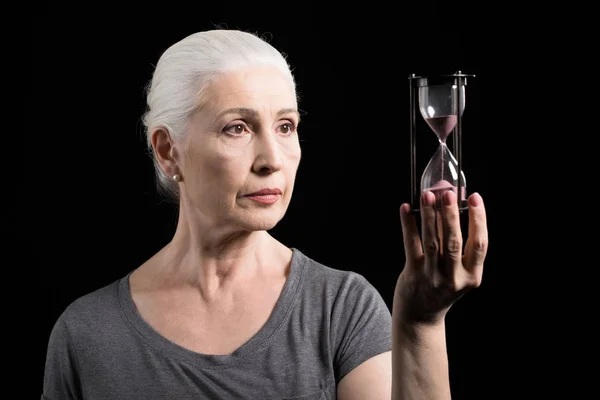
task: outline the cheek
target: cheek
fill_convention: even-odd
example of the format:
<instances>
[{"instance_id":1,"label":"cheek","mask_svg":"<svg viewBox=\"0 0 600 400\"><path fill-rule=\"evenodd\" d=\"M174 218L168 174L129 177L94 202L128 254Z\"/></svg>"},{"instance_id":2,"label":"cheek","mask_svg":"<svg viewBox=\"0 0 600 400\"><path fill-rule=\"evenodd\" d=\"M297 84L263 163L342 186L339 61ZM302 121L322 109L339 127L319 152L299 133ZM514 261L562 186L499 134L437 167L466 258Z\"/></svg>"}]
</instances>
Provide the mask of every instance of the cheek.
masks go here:
<instances>
[{"instance_id":1,"label":"cheek","mask_svg":"<svg viewBox=\"0 0 600 400\"><path fill-rule=\"evenodd\" d=\"M236 176L236 172L239 168L235 159L229 157L219 156L213 156L211 159L204 163L203 167L207 173L205 179L212 181L213 184L220 185L227 185L231 182L232 178Z\"/></svg>"},{"instance_id":2,"label":"cheek","mask_svg":"<svg viewBox=\"0 0 600 400\"><path fill-rule=\"evenodd\" d=\"M195 176L196 182L202 186L212 186L222 184L227 184L236 173L236 169L240 169L240 160L243 156L244 152L242 148L238 146L231 146L226 143L206 141L202 143L196 143L187 150L186 155L186 162L188 171L187 175Z\"/></svg>"},{"instance_id":3,"label":"cheek","mask_svg":"<svg viewBox=\"0 0 600 400\"><path fill-rule=\"evenodd\" d=\"M284 168L284 172L286 179L286 186L290 189L294 186L299 165L301 157L301 151L299 145L294 148L290 148L285 154ZM291 192L285 195L289 199Z\"/></svg>"},{"instance_id":4,"label":"cheek","mask_svg":"<svg viewBox=\"0 0 600 400\"><path fill-rule=\"evenodd\" d=\"M295 169L297 168L301 158L301 149L298 140L288 142L283 148L284 152L287 159L287 161L291 168Z\"/></svg>"},{"instance_id":5,"label":"cheek","mask_svg":"<svg viewBox=\"0 0 600 400\"><path fill-rule=\"evenodd\" d=\"M204 179L211 184L213 192L237 192L244 183L246 179L247 175L248 164L246 160L247 156L243 154L233 154L230 152L221 152L212 155L210 162L205 163L205 170L207 174Z\"/></svg>"}]
</instances>

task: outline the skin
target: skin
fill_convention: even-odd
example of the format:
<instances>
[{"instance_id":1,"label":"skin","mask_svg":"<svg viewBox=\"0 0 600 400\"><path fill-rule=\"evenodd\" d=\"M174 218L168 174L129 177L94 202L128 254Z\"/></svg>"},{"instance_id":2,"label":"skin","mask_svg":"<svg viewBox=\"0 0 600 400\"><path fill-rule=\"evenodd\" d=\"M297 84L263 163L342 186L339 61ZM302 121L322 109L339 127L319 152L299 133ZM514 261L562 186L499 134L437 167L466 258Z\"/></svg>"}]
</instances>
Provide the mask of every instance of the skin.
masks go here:
<instances>
[{"instance_id":1,"label":"skin","mask_svg":"<svg viewBox=\"0 0 600 400\"><path fill-rule=\"evenodd\" d=\"M260 268L259 258L273 258L269 253L278 243L265 232L275 226L283 217L290 202L301 153L297 132L299 120L294 91L277 71L266 69L256 69L222 76L207 89L206 97L212 99L192 115L186 137L183 142L175 142L165 130L156 130L152 136L152 143L161 167L170 177L178 173L183 179L179 184L180 196L179 220L174 237L165 250L168 256L183 260L177 271L177 275L187 275L186 280L196 285L204 298L209 299L225 285L241 282ZM265 206L243 196L263 188L279 188L282 192L279 202ZM235 111L242 108L253 111Z\"/></svg>"},{"instance_id":2,"label":"skin","mask_svg":"<svg viewBox=\"0 0 600 400\"><path fill-rule=\"evenodd\" d=\"M177 229L172 241L132 274L130 281L133 298L143 317L160 332L172 340L196 351L217 354L228 354L252 336L268 318L285 282L291 258L291 250L266 233L283 218L291 199L295 178L301 155L297 131L299 119L294 88L275 69L255 68L225 74L210 85L207 91L208 101L192 115L186 138L178 143L165 130L157 129L152 136L152 144L162 169L170 176L180 174L180 211ZM464 245L454 193L448 190L442 210L435 212L433 194L424 192L420 217L423 236L419 235L416 218L405 203L400 208L406 260L397 282L393 306L393 350L367 360L344 377L338 386L338 398L342 400L365 399L450 399L450 393L446 350L444 318L452 304L465 293L480 284L487 247L486 216L482 198L476 193L469 197L469 236ZM282 194L274 205L262 205L243 196L260 188L281 188ZM203 331L197 326L211 326L211 331ZM165 322L164 315L172 316Z\"/></svg>"},{"instance_id":3,"label":"skin","mask_svg":"<svg viewBox=\"0 0 600 400\"><path fill-rule=\"evenodd\" d=\"M482 198L477 192L468 197L468 236L464 239L460 223L460 216L454 192L448 190L444 193L440 212L436 211L434 195L430 192L424 192L421 199L421 238L417 229L417 222L408 204L402 204L400 211L406 262L397 282L393 302L393 399L451 399L451 393L449 384L448 365L444 319L452 305L467 292L480 286L488 247L488 234L485 207Z\"/></svg>"},{"instance_id":4,"label":"skin","mask_svg":"<svg viewBox=\"0 0 600 400\"><path fill-rule=\"evenodd\" d=\"M169 176L179 174L180 203L178 224L173 240L133 273L130 279L132 296L143 317L159 332L176 343L196 351L213 354L229 354L255 334L268 318L280 294L289 270L292 251L266 232L282 219L289 205L301 154L297 132L299 120L294 89L277 70L261 68L222 75L207 88L205 103L191 117L187 134L183 140L175 141L166 130L158 129L152 134L152 144L161 167ZM261 204L244 196L264 188L279 188L282 192L278 201L271 205Z\"/></svg>"}]
</instances>

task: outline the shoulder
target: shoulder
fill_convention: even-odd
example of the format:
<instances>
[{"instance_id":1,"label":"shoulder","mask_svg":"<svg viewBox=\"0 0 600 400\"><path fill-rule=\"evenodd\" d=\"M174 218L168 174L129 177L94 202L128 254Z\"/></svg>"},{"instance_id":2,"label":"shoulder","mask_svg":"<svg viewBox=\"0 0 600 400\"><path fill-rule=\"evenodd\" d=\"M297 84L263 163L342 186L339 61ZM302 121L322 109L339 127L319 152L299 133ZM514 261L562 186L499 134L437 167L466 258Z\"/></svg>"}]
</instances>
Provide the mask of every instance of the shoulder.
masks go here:
<instances>
[{"instance_id":1,"label":"shoulder","mask_svg":"<svg viewBox=\"0 0 600 400\"><path fill-rule=\"evenodd\" d=\"M361 308L365 310L377 310L386 315L389 311L386 304L379 290L361 274L354 271L335 268L309 257L296 249L296 256L301 265L302 281L302 292L305 297L304 301L328 309L330 313L341 313L346 314L355 307Z\"/></svg>"},{"instance_id":2,"label":"shoulder","mask_svg":"<svg viewBox=\"0 0 600 400\"><path fill-rule=\"evenodd\" d=\"M336 382L340 381L346 374L365 361L377 355L391 350L391 312L377 288L362 275L354 271L335 269L302 254L304 281L302 293L304 297L300 303L306 315L313 315L321 323L319 332L324 332L331 346L330 354L334 367Z\"/></svg>"},{"instance_id":3,"label":"shoulder","mask_svg":"<svg viewBox=\"0 0 600 400\"><path fill-rule=\"evenodd\" d=\"M71 338L78 336L83 332L101 332L107 324L119 318L121 314L119 303L119 285L122 280L127 278L125 277L109 283L91 292L85 294L77 298L67 305L59 316L54 325L53 329L54 333L61 332Z\"/></svg>"},{"instance_id":4,"label":"shoulder","mask_svg":"<svg viewBox=\"0 0 600 400\"><path fill-rule=\"evenodd\" d=\"M371 294L378 293L378 290L361 274L351 270L346 270L333 267L316 260L306 255L297 249L295 249L298 259L303 265L303 272L305 281L313 288L323 289L341 294L354 294L367 292Z\"/></svg>"}]
</instances>

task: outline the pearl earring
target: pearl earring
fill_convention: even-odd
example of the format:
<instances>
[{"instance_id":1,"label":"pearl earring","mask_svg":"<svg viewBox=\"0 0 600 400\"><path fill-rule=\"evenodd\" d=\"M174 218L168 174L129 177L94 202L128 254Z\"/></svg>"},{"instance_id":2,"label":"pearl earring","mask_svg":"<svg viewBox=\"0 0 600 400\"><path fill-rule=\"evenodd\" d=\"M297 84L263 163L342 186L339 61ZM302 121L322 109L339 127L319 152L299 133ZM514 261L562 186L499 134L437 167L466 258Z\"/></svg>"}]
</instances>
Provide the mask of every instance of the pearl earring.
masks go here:
<instances>
[{"instance_id":1,"label":"pearl earring","mask_svg":"<svg viewBox=\"0 0 600 400\"><path fill-rule=\"evenodd\" d=\"M173 177L173 180L177 182L180 182L181 180L181 178L179 174L175 174Z\"/></svg>"}]
</instances>

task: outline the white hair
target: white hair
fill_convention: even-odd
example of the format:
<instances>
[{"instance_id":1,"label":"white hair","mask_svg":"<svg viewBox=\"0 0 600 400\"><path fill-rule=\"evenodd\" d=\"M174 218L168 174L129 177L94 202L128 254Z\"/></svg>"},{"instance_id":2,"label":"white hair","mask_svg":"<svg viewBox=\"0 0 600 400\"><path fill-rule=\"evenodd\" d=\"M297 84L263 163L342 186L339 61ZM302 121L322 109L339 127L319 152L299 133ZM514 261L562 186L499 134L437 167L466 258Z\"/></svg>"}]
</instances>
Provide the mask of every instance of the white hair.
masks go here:
<instances>
[{"instance_id":1,"label":"white hair","mask_svg":"<svg viewBox=\"0 0 600 400\"><path fill-rule=\"evenodd\" d=\"M151 144L151 136L154 131L161 128L167 130L174 140L182 139L186 133L189 118L202 102L205 90L216 76L223 73L247 67L267 65L279 68L284 76L288 77L295 91L294 78L284 55L276 49L264 39L254 34L238 30L217 29L191 34L170 47L161 55L147 88L147 109L142 117L148 146L154 163L157 187L160 192L175 200L180 196L177 183L163 171L158 163Z\"/></svg>"}]
</instances>

